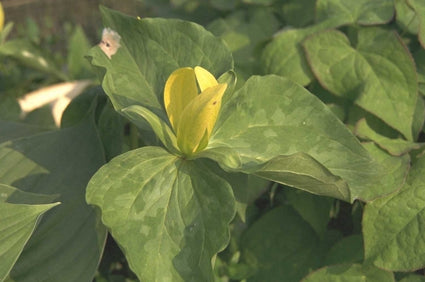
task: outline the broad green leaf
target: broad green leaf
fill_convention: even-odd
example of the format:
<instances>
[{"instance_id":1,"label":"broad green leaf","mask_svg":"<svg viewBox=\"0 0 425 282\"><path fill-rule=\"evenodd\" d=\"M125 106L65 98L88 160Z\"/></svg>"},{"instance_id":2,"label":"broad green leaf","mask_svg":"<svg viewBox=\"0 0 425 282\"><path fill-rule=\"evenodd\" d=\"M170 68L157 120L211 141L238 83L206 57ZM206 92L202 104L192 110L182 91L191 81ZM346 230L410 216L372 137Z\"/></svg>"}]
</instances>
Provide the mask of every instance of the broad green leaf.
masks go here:
<instances>
[{"instance_id":1,"label":"broad green leaf","mask_svg":"<svg viewBox=\"0 0 425 282\"><path fill-rule=\"evenodd\" d=\"M335 94L353 100L356 104L380 118L389 125L402 133L408 140L412 140L412 125L417 96L417 83L414 63L406 48L395 33L379 28L361 28L359 32L355 49L351 46L347 37L339 31L331 30L316 34L305 41L304 45L311 68L323 87Z\"/></svg>"},{"instance_id":2,"label":"broad green leaf","mask_svg":"<svg viewBox=\"0 0 425 282\"><path fill-rule=\"evenodd\" d=\"M424 143L417 143L400 138L392 139L375 132L372 128L370 128L366 120L367 119L362 119L356 124L355 133L361 138L373 141L386 151L395 156L399 156L404 154L414 149L418 149L425 145Z\"/></svg>"},{"instance_id":3,"label":"broad green leaf","mask_svg":"<svg viewBox=\"0 0 425 282\"><path fill-rule=\"evenodd\" d=\"M73 32L69 40L68 53L67 60L67 64L69 75L72 79L85 79L93 75L90 64L88 62L84 57L90 49L90 44L81 26L77 26Z\"/></svg>"},{"instance_id":4,"label":"broad green leaf","mask_svg":"<svg viewBox=\"0 0 425 282\"><path fill-rule=\"evenodd\" d=\"M65 74L59 70L52 59L44 53L39 46L37 46L28 40L24 39L13 39L15 40L10 40L0 45L0 54L11 57L23 64L27 66L51 75L61 80L68 80Z\"/></svg>"},{"instance_id":5,"label":"broad green leaf","mask_svg":"<svg viewBox=\"0 0 425 282\"><path fill-rule=\"evenodd\" d=\"M278 156L286 156L290 161L295 159L287 157L297 153L307 154L311 157L298 158L300 162L307 164L314 169L313 173L319 172L322 177L318 178L313 174L309 175L308 171L299 163L288 163L284 166L288 168L295 167L302 170L298 180L294 170L292 183L295 187L305 189L307 184L302 178L321 179L327 180L320 186L310 186L308 191L319 194L337 196L349 201L359 198L364 199L363 194L373 198L382 194L386 194L398 188L390 183L380 184L382 173L380 166L374 161L353 135L321 101L302 87L287 79L271 75L263 77L253 77L224 104L208 147L211 158L214 158L214 150L219 150L230 148L234 153L229 154L229 158L236 159L234 154L239 154L241 166L230 168L253 173L257 169ZM348 183L350 194L344 188L344 180ZM278 177L280 181L284 180L285 174L273 176ZM222 158L217 160L221 165L225 165ZM299 181L299 186L295 185L295 181Z\"/></svg>"},{"instance_id":6,"label":"broad green leaf","mask_svg":"<svg viewBox=\"0 0 425 282\"><path fill-rule=\"evenodd\" d=\"M141 116L147 121L152 128L156 135L161 141L164 146L171 152L175 154L180 154L177 146L177 140L175 135L171 128L166 123L153 113L146 108L138 105L134 105L123 109L122 111L123 115L130 119L137 126L142 129L146 126L140 119Z\"/></svg>"},{"instance_id":7,"label":"broad green leaf","mask_svg":"<svg viewBox=\"0 0 425 282\"><path fill-rule=\"evenodd\" d=\"M407 0L408 4L415 10L418 22L418 27L419 25L418 32L418 38L423 48L425 48L425 3L421 0Z\"/></svg>"},{"instance_id":8,"label":"broad green leaf","mask_svg":"<svg viewBox=\"0 0 425 282\"><path fill-rule=\"evenodd\" d=\"M222 41L197 24L185 21L172 19L146 18L141 20L124 15L118 12L101 7L102 16L104 25L113 29L121 36L120 45L116 53L109 59L97 46L91 49L89 53L91 63L100 70L102 86L110 98L114 106L117 110L133 105L140 105L150 110L166 121L166 115L163 106L163 91L166 80L171 72L179 68L201 66L209 71L216 77L233 68L233 61L230 53Z\"/></svg>"},{"instance_id":9,"label":"broad green leaf","mask_svg":"<svg viewBox=\"0 0 425 282\"><path fill-rule=\"evenodd\" d=\"M246 231L241 240L242 256L244 262L248 263L255 272L253 276L249 277L246 281L288 281L286 282L298 281L311 270L320 266L323 254L318 237L308 223L290 207L280 206L270 211L258 220Z\"/></svg>"},{"instance_id":10,"label":"broad green leaf","mask_svg":"<svg viewBox=\"0 0 425 282\"><path fill-rule=\"evenodd\" d=\"M43 217L15 265L10 274L11 280L20 281L50 280L55 281L88 281L92 279L97 268L102 253L106 235L106 229L101 225L100 220L93 209L85 201L85 188L91 176L104 161L102 146L98 138L94 122L91 116L78 125L70 128L25 137L8 141L0 144L0 183L14 186L26 192L59 196L55 201L61 201L61 205L50 211Z\"/></svg>"},{"instance_id":11,"label":"broad green leaf","mask_svg":"<svg viewBox=\"0 0 425 282\"><path fill-rule=\"evenodd\" d=\"M420 141L422 140L418 140L420 136L422 130L425 123L425 101L423 97L424 96L418 95L417 98L416 106L414 115L413 119L412 130L414 140L416 140Z\"/></svg>"},{"instance_id":12,"label":"broad green leaf","mask_svg":"<svg viewBox=\"0 0 425 282\"><path fill-rule=\"evenodd\" d=\"M419 25L418 17L416 14L414 9L409 5L408 0L396 0L394 1L396 13L396 21L399 26L404 30L408 31L409 33L416 34L418 33Z\"/></svg>"},{"instance_id":13,"label":"broad green leaf","mask_svg":"<svg viewBox=\"0 0 425 282\"><path fill-rule=\"evenodd\" d=\"M0 229L0 280L3 281L10 271L18 258L40 219L43 214L50 209L61 203L52 203L52 197L43 195L22 192L15 188L4 184L0 184L0 220L1 224Z\"/></svg>"},{"instance_id":14,"label":"broad green leaf","mask_svg":"<svg viewBox=\"0 0 425 282\"><path fill-rule=\"evenodd\" d=\"M307 29L291 29L285 30L275 36L271 42L265 47L261 56L261 66L264 74L275 74L289 78L302 85L307 85L312 81L313 75L308 65L302 49L301 42L309 35L316 31L309 28Z\"/></svg>"},{"instance_id":15,"label":"broad green leaf","mask_svg":"<svg viewBox=\"0 0 425 282\"><path fill-rule=\"evenodd\" d=\"M365 259L380 268L396 271L411 271L415 269L419 269L425 267L425 234L422 229L425 224L425 173L425 159L423 157L416 161L411 169L405 186L398 192L377 200L366 205L363 220L363 231L365 246Z\"/></svg>"},{"instance_id":16,"label":"broad green leaf","mask_svg":"<svg viewBox=\"0 0 425 282\"><path fill-rule=\"evenodd\" d=\"M405 154L402 156L391 156L372 142L367 143L362 143L363 147L368 151L375 161L375 165L381 168L381 173L378 177L380 181L375 182L375 186L370 186L370 189L363 190L362 199L373 200L389 194L399 189L404 185L410 166L410 158L409 154ZM364 185L368 186L369 185L366 181Z\"/></svg>"},{"instance_id":17,"label":"broad green leaf","mask_svg":"<svg viewBox=\"0 0 425 282\"><path fill-rule=\"evenodd\" d=\"M312 273L306 277L301 281L306 282L356 282L360 281L373 282L394 282L395 280L393 274L375 267L371 266L356 264L341 264L343 265L330 266L322 268L317 271Z\"/></svg>"},{"instance_id":18,"label":"broad green leaf","mask_svg":"<svg viewBox=\"0 0 425 282\"><path fill-rule=\"evenodd\" d=\"M270 5L274 3L276 1L274 0L243 0L241 1L248 4L265 5Z\"/></svg>"},{"instance_id":19,"label":"broad green leaf","mask_svg":"<svg viewBox=\"0 0 425 282\"><path fill-rule=\"evenodd\" d=\"M351 236L345 237L336 243L332 247L326 255L325 262L326 265L331 265L345 263L362 263L364 255L363 248L363 240L361 235L349 235Z\"/></svg>"},{"instance_id":20,"label":"broad green leaf","mask_svg":"<svg viewBox=\"0 0 425 282\"><path fill-rule=\"evenodd\" d=\"M335 18L340 20L346 24L355 24L368 25L383 24L388 22L394 17L394 4L393 0L358 0L354 1L336 0L317 0L316 5L316 17L319 22Z\"/></svg>"},{"instance_id":21,"label":"broad green leaf","mask_svg":"<svg viewBox=\"0 0 425 282\"><path fill-rule=\"evenodd\" d=\"M234 214L234 198L229 184L224 180L207 169L202 160L188 161L179 158L158 147L144 147L118 156L98 171L91 180L87 188L87 202L101 208L103 221L110 229L113 236L122 248L131 267L141 281L212 281L211 259L216 253L224 248L229 239L228 225Z\"/></svg>"},{"instance_id":22,"label":"broad green leaf","mask_svg":"<svg viewBox=\"0 0 425 282\"><path fill-rule=\"evenodd\" d=\"M319 238L323 239L327 230L328 225L330 218L330 214L331 210L334 200L330 198L326 197L322 197L303 192L299 190L291 189L285 189L285 196L288 202L301 216L305 221L309 223L319 237Z\"/></svg>"}]
</instances>

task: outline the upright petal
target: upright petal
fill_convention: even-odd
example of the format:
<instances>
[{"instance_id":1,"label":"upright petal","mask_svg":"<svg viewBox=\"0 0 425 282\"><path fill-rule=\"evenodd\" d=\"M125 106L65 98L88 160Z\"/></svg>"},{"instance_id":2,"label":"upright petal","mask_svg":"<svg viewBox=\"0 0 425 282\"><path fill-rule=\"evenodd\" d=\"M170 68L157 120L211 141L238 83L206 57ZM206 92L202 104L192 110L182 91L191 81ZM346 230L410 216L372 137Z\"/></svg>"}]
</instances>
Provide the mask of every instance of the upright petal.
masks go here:
<instances>
[{"instance_id":1,"label":"upright petal","mask_svg":"<svg viewBox=\"0 0 425 282\"><path fill-rule=\"evenodd\" d=\"M180 68L173 72L169 77L165 85L164 92L164 102L165 108L171 124L176 133L178 127L181 116L184 109L189 103L192 100L198 95L198 90L196 82L195 73L192 68Z\"/></svg>"},{"instance_id":2,"label":"upright petal","mask_svg":"<svg viewBox=\"0 0 425 282\"><path fill-rule=\"evenodd\" d=\"M220 84L208 88L189 103L181 116L179 126L177 132L177 142L180 149L183 153L189 156L205 148L208 144L207 140L208 140L214 127L221 105L221 101L224 93L227 87L227 84Z\"/></svg>"},{"instance_id":3,"label":"upright petal","mask_svg":"<svg viewBox=\"0 0 425 282\"><path fill-rule=\"evenodd\" d=\"M208 88L211 87L216 86L218 83L214 76L209 72L205 69L201 67L198 66L194 68L194 70L199 87L201 91L202 92Z\"/></svg>"}]
</instances>

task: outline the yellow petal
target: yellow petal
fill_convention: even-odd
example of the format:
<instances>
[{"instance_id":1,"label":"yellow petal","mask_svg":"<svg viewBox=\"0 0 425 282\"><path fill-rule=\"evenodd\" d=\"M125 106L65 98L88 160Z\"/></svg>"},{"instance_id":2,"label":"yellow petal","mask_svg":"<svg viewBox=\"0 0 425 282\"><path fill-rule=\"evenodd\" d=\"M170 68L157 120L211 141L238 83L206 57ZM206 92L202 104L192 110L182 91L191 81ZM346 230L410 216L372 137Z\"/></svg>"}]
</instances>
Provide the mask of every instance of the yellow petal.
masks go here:
<instances>
[{"instance_id":1,"label":"yellow petal","mask_svg":"<svg viewBox=\"0 0 425 282\"><path fill-rule=\"evenodd\" d=\"M202 93L205 89L206 89L210 87L216 86L218 83L214 76L209 72L205 69L201 67L198 66L194 68L194 69L199 87Z\"/></svg>"},{"instance_id":2,"label":"yellow petal","mask_svg":"<svg viewBox=\"0 0 425 282\"><path fill-rule=\"evenodd\" d=\"M227 84L220 84L208 88L189 103L182 114L177 132L177 142L180 149L185 155L190 156L197 152L199 152L207 146L209 138L216 122L221 105L221 101L224 93L227 87Z\"/></svg>"},{"instance_id":3,"label":"yellow petal","mask_svg":"<svg viewBox=\"0 0 425 282\"><path fill-rule=\"evenodd\" d=\"M164 102L165 108L171 124L176 133L178 126L181 115L184 109L189 103L192 100L198 95L198 92L194 70L191 68L180 68L173 72L169 77L165 85L164 92Z\"/></svg>"},{"instance_id":4,"label":"yellow petal","mask_svg":"<svg viewBox=\"0 0 425 282\"><path fill-rule=\"evenodd\" d=\"M1 2L0 3L0 31L2 31L4 24L4 13Z\"/></svg>"}]
</instances>

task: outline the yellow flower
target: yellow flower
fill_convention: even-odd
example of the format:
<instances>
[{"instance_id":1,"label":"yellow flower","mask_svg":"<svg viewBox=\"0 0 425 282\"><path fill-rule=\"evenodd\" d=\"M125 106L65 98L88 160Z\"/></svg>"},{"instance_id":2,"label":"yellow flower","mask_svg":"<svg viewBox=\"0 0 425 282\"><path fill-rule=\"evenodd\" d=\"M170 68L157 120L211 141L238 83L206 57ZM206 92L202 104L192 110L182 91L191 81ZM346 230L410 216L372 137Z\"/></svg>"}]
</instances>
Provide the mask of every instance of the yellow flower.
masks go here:
<instances>
[{"instance_id":1,"label":"yellow flower","mask_svg":"<svg viewBox=\"0 0 425 282\"><path fill-rule=\"evenodd\" d=\"M209 139L217 119L219 111L221 107L221 101L228 84L219 84L212 74L198 66L194 68L187 67L178 69L169 76L164 89L164 103L166 111L172 127L177 137L177 144L182 153L187 156L191 156L205 148L208 144Z\"/></svg>"},{"instance_id":2,"label":"yellow flower","mask_svg":"<svg viewBox=\"0 0 425 282\"><path fill-rule=\"evenodd\" d=\"M0 3L0 31L4 30L3 29L4 23L4 13L3 8L1 2Z\"/></svg>"}]
</instances>

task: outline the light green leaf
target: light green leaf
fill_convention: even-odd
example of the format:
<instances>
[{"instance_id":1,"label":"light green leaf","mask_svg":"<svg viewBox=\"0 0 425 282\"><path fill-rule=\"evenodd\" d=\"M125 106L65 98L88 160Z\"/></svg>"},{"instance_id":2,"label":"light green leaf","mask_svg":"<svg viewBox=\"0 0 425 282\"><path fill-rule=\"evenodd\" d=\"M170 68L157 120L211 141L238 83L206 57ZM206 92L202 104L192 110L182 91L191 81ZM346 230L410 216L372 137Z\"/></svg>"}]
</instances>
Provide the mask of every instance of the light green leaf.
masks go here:
<instances>
[{"instance_id":1,"label":"light green leaf","mask_svg":"<svg viewBox=\"0 0 425 282\"><path fill-rule=\"evenodd\" d=\"M395 280L393 274L375 267L357 264L344 264L340 265L332 266L325 267L309 275L302 280L304 282L356 282L360 281L373 282L394 282Z\"/></svg>"},{"instance_id":2,"label":"light green leaf","mask_svg":"<svg viewBox=\"0 0 425 282\"><path fill-rule=\"evenodd\" d=\"M87 188L87 201L101 208L103 221L110 229L112 234L122 248L131 267L141 281L213 281L211 260L214 255L225 247L229 239L228 225L234 214L234 200L230 185L224 180L207 169L202 160L188 161L180 159L159 147L144 147L118 156L98 171L91 180Z\"/></svg>"},{"instance_id":3,"label":"light green leaf","mask_svg":"<svg viewBox=\"0 0 425 282\"><path fill-rule=\"evenodd\" d=\"M371 128L369 126L366 119L361 119L356 125L355 132L359 137L365 139L373 141L386 151L395 156L399 156L404 154L414 149L418 149L425 145L425 143L416 143L411 141L407 141L404 139L399 138L395 139L391 139L376 132Z\"/></svg>"},{"instance_id":4,"label":"light green leaf","mask_svg":"<svg viewBox=\"0 0 425 282\"><path fill-rule=\"evenodd\" d=\"M409 5L408 0L395 0L394 3L395 3L396 15L396 21L399 26L404 30L408 31L409 33L416 34L418 33L419 25L418 17L416 14L414 9Z\"/></svg>"},{"instance_id":5,"label":"light green leaf","mask_svg":"<svg viewBox=\"0 0 425 282\"><path fill-rule=\"evenodd\" d=\"M421 0L407 0L407 3L415 10L418 22L419 27L418 28L418 38L423 48L425 48L425 3Z\"/></svg>"},{"instance_id":6,"label":"light green leaf","mask_svg":"<svg viewBox=\"0 0 425 282\"><path fill-rule=\"evenodd\" d=\"M354 101L359 106L372 113L394 128L401 132L408 140L412 140L412 125L417 96L417 83L414 63L406 48L396 34L390 31L373 27L375 28L363 28L359 30L356 48L351 47L348 38L341 32L334 30L327 31L314 35L304 42L304 45L311 68L322 85L336 95L344 97Z\"/></svg>"},{"instance_id":7,"label":"light green leaf","mask_svg":"<svg viewBox=\"0 0 425 282\"><path fill-rule=\"evenodd\" d=\"M345 237L333 245L327 254L325 260L325 265L330 265L346 263L359 263L363 261L364 252L363 251L363 239L361 235L352 235Z\"/></svg>"},{"instance_id":8,"label":"light green leaf","mask_svg":"<svg viewBox=\"0 0 425 282\"><path fill-rule=\"evenodd\" d=\"M319 22L334 18L339 20L345 24L355 24L368 25L383 24L388 22L394 17L394 4L393 0L358 0L354 1L336 0L317 0L316 5L316 17Z\"/></svg>"},{"instance_id":9,"label":"light green leaf","mask_svg":"<svg viewBox=\"0 0 425 282\"><path fill-rule=\"evenodd\" d=\"M21 253L24 247L34 230L42 215L47 211L61 203L49 203L53 200L51 196L23 192L11 186L0 184L0 220L1 224L0 231L0 280L3 281L8 274Z\"/></svg>"},{"instance_id":10,"label":"light green leaf","mask_svg":"<svg viewBox=\"0 0 425 282\"><path fill-rule=\"evenodd\" d=\"M411 271L415 269L419 269L425 267L425 234L422 229L425 224L425 159L423 157L416 161L411 169L405 186L398 192L372 202L366 206L363 218L363 231L365 246L365 259L373 263L378 267L395 271Z\"/></svg>"},{"instance_id":11,"label":"light green leaf","mask_svg":"<svg viewBox=\"0 0 425 282\"><path fill-rule=\"evenodd\" d=\"M166 115L163 106L163 91L166 80L173 71L179 68L201 66L209 71L216 77L233 68L233 61L230 53L222 41L197 24L185 21L173 19L147 18L141 20L101 7L104 26L114 29L121 37L120 46L115 54L109 59L98 46L91 49L89 53L91 63L99 69L103 88L110 98L114 106L118 110L134 105L140 105L150 110L164 120L166 120Z\"/></svg>"},{"instance_id":12,"label":"light green leaf","mask_svg":"<svg viewBox=\"0 0 425 282\"><path fill-rule=\"evenodd\" d=\"M270 211L254 223L243 235L241 240L242 256L243 261L249 264L255 272L247 281L251 282L256 281L284 281L293 282L298 281L311 270L320 266L323 253L320 250L320 241L314 231L309 224L304 221L302 217L291 208L286 206L280 206Z\"/></svg>"},{"instance_id":13,"label":"light green leaf","mask_svg":"<svg viewBox=\"0 0 425 282\"><path fill-rule=\"evenodd\" d=\"M231 169L254 173L269 161L279 156L286 156L278 161L282 163L284 158L295 160L289 156L298 153L308 154L310 157L295 159L309 165L309 168L314 168L314 174L309 174L301 164L293 163L288 163L283 167L288 168L294 167L302 169L298 179L294 172L291 185L305 190L307 183L302 178L309 178L316 181L322 179L322 185L308 188L310 192L326 195L330 195L350 201L359 198L365 199L364 194L373 198L393 191L399 187L390 183L380 184L382 173L378 164L373 161L369 154L361 145L354 136L322 102L306 90L288 79L275 76L253 77L223 105L220 116L216 124L216 131L211 138L208 146L211 158L214 154L214 150L221 150L229 147L240 157L241 167L229 167ZM272 176L277 178L284 183L285 178L283 173L281 176L268 174L268 180ZM346 192L343 180L348 183L350 193ZM226 166L222 160L218 160L222 166ZM231 158L235 159L234 154L229 154Z\"/></svg>"},{"instance_id":14,"label":"light green leaf","mask_svg":"<svg viewBox=\"0 0 425 282\"><path fill-rule=\"evenodd\" d=\"M46 214L31 237L10 274L11 279L21 282L39 280L64 281L88 281L92 279L97 268L106 238L106 230L92 208L85 203L85 188L90 177L104 161L102 146L98 138L93 119L89 117L77 126L61 130L39 134L9 141L0 144L0 182L8 185L12 185L26 192L59 196L56 200L63 203Z\"/></svg>"}]
</instances>

